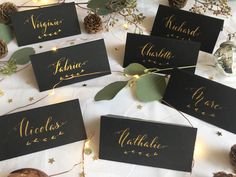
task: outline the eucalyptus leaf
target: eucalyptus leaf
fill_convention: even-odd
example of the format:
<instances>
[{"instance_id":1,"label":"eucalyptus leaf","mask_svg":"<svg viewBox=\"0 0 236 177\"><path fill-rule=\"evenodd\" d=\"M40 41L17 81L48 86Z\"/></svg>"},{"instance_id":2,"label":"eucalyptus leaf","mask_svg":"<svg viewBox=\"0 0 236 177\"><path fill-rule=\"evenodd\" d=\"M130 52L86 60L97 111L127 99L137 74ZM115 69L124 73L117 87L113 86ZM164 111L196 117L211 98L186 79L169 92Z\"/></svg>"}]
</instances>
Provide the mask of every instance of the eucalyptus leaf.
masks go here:
<instances>
[{"instance_id":1,"label":"eucalyptus leaf","mask_svg":"<svg viewBox=\"0 0 236 177\"><path fill-rule=\"evenodd\" d=\"M148 102L157 100L161 100L164 94L164 93L166 86L165 77L163 76L158 75L154 74L148 74L141 76L136 82L136 93L138 100L142 101L143 102Z\"/></svg>"},{"instance_id":2,"label":"eucalyptus leaf","mask_svg":"<svg viewBox=\"0 0 236 177\"><path fill-rule=\"evenodd\" d=\"M108 9L107 6L107 4L111 1L109 0L90 0L88 3L87 7L91 9L99 15L106 15L113 12L112 9Z\"/></svg>"},{"instance_id":3,"label":"eucalyptus leaf","mask_svg":"<svg viewBox=\"0 0 236 177\"><path fill-rule=\"evenodd\" d=\"M122 89L127 85L128 81L119 81L112 83L108 85L98 92L95 97L95 101L107 100L111 100L112 99L118 94L121 89Z\"/></svg>"},{"instance_id":4,"label":"eucalyptus leaf","mask_svg":"<svg viewBox=\"0 0 236 177\"><path fill-rule=\"evenodd\" d=\"M13 53L10 59L11 60L15 61L16 63L16 64L20 65L24 65L28 63L30 60L30 55L35 54L35 52L34 48L30 47L25 47L27 48L23 48L18 50Z\"/></svg>"},{"instance_id":5,"label":"eucalyptus leaf","mask_svg":"<svg viewBox=\"0 0 236 177\"><path fill-rule=\"evenodd\" d=\"M4 42L8 44L13 38L13 34L11 28L9 26L2 23L0 23L0 39L4 41Z\"/></svg>"},{"instance_id":6,"label":"eucalyptus leaf","mask_svg":"<svg viewBox=\"0 0 236 177\"><path fill-rule=\"evenodd\" d=\"M143 65L136 63L132 63L130 64L124 69L124 73L130 75L141 75L145 73L144 70L146 69L148 69L143 66Z\"/></svg>"}]
</instances>

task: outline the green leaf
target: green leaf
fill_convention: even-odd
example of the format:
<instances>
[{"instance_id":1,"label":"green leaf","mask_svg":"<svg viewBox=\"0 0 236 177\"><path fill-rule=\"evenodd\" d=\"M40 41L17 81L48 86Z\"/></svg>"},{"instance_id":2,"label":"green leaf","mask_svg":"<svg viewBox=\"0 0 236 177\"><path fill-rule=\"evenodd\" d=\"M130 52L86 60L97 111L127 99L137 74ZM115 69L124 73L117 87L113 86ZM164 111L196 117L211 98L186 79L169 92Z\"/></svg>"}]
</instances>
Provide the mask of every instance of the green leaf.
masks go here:
<instances>
[{"instance_id":1,"label":"green leaf","mask_svg":"<svg viewBox=\"0 0 236 177\"><path fill-rule=\"evenodd\" d=\"M148 69L143 66L143 65L136 63L131 63L131 64L127 66L124 70L125 75L126 74L133 75L141 75L145 73L144 70L146 69Z\"/></svg>"},{"instance_id":2,"label":"green leaf","mask_svg":"<svg viewBox=\"0 0 236 177\"><path fill-rule=\"evenodd\" d=\"M119 81L112 83L108 85L98 92L95 97L95 101L107 100L111 100L112 99L118 94L121 89L122 89L127 85L128 81Z\"/></svg>"},{"instance_id":3,"label":"green leaf","mask_svg":"<svg viewBox=\"0 0 236 177\"><path fill-rule=\"evenodd\" d=\"M13 38L13 34L11 28L9 26L2 23L0 23L0 39L4 41L4 42L8 44Z\"/></svg>"},{"instance_id":4,"label":"green leaf","mask_svg":"<svg viewBox=\"0 0 236 177\"><path fill-rule=\"evenodd\" d=\"M110 0L90 0L88 3L87 7L90 8L99 15L106 15L113 12L112 10L107 8L107 4L108 4Z\"/></svg>"},{"instance_id":5,"label":"green leaf","mask_svg":"<svg viewBox=\"0 0 236 177\"><path fill-rule=\"evenodd\" d=\"M136 94L138 99L143 102L148 102L157 100L161 100L164 94L165 88L166 88L166 84L164 76L160 76L155 74L148 74L141 76L136 82Z\"/></svg>"},{"instance_id":6,"label":"green leaf","mask_svg":"<svg viewBox=\"0 0 236 177\"><path fill-rule=\"evenodd\" d=\"M30 55L35 54L35 52L34 48L30 47L25 47L27 48L23 48L18 50L13 53L10 59L11 60L13 60L17 63L15 64L22 65L27 64L30 60Z\"/></svg>"}]
</instances>

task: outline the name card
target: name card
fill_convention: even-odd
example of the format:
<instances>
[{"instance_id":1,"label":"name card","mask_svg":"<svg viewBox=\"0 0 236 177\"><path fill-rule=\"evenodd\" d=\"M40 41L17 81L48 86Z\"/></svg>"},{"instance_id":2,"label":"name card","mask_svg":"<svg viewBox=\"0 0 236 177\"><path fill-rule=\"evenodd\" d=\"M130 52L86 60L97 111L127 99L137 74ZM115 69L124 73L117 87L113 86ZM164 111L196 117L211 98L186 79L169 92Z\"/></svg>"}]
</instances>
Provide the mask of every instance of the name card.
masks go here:
<instances>
[{"instance_id":1,"label":"name card","mask_svg":"<svg viewBox=\"0 0 236 177\"><path fill-rule=\"evenodd\" d=\"M201 50L210 53L212 53L219 34L223 27L224 22L223 20L194 13L186 11L168 7L167 6L159 5L158 11L156 17L151 34L154 35L164 37L173 38L181 40L189 40L199 42L201 43Z\"/></svg>"},{"instance_id":2,"label":"name card","mask_svg":"<svg viewBox=\"0 0 236 177\"><path fill-rule=\"evenodd\" d=\"M207 79L194 75L179 71L175 71L172 75L169 81L164 97L163 96L164 103L166 102L177 109L193 116L199 119L219 127L236 134L236 121L235 117L236 113L235 107L236 97L236 93L235 89L231 88Z\"/></svg>"},{"instance_id":3,"label":"name card","mask_svg":"<svg viewBox=\"0 0 236 177\"><path fill-rule=\"evenodd\" d=\"M145 121L144 120L124 117L112 115L101 116L100 131L100 143L99 158L102 159L115 161L135 164L169 169L182 171L191 172L192 168L192 163L197 129L194 128L176 125Z\"/></svg>"},{"instance_id":4,"label":"name card","mask_svg":"<svg viewBox=\"0 0 236 177\"><path fill-rule=\"evenodd\" d=\"M86 139L86 134L82 116L81 113L79 102L78 100L74 100L61 103L38 108L30 110L7 115L0 117L0 140L0 160L4 160L48 149Z\"/></svg>"},{"instance_id":5,"label":"name card","mask_svg":"<svg viewBox=\"0 0 236 177\"><path fill-rule=\"evenodd\" d=\"M59 5L41 8L14 13L11 17L12 22L18 45L21 46L50 40L76 35L81 33L76 10L74 3L64 3Z\"/></svg>"},{"instance_id":6,"label":"name card","mask_svg":"<svg viewBox=\"0 0 236 177\"><path fill-rule=\"evenodd\" d=\"M159 37L134 34L128 33L127 38L125 52L124 62L123 66L125 67L131 63L139 63L148 68L155 68L164 69L165 73L170 73L171 70L178 67L190 72L194 73L200 47L200 43L188 41L182 41L178 40Z\"/></svg>"},{"instance_id":7,"label":"name card","mask_svg":"<svg viewBox=\"0 0 236 177\"><path fill-rule=\"evenodd\" d=\"M31 56L31 60L33 68L38 84L40 91L43 91L63 86L82 81L110 74L111 73L106 51L105 44L103 39L94 41L65 48L59 49L56 51L49 51L44 53L36 54Z\"/></svg>"}]
</instances>

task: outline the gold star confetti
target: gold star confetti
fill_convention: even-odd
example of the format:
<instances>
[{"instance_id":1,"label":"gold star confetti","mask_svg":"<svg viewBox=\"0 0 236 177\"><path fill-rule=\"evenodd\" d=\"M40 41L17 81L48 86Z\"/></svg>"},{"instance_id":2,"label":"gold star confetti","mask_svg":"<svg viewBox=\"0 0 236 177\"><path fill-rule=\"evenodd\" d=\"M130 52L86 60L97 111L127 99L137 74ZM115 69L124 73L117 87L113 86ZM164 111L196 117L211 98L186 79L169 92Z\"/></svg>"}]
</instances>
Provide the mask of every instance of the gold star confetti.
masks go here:
<instances>
[{"instance_id":1,"label":"gold star confetti","mask_svg":"<svg viewBox=\"0 0 236 177\"><path fill-rule=\"evenodd\" d=\"M218 131L216 133L218 136L222 136L222 133L219 131Z\"/></svg>"},{"instance_id":2,"label":"gold star confetti","mask_svg":"<svg viewBox=\"0 0 236 177\"><path fill-rule=\"evenodd\" d=\"M53 164L55 162L54 158L50 158L48 161L48 163Z\"/></svg>"},{"instance_id":3,"label":"gold star confetti","mask_svg":"<svg viewBox=\"0 0 236 177\"><path fill-rule=\"evenodd\" d=\"M8 99L8 102L9 104L13 102L13 99Z\"/></svg>"},{"instance_id":4,"label":"gold star confetti","mask_svg":"<svg viewBox=\"0 0 236 177\"><path fill-rule=\"evenodd\" d=\"M137 109L141 110L143 106L141 105L137 105Z\"/></svg>"},{"instance_id":5,"label":"gold star confetti","mask_svg":"<svg viewBox=\"0 0 236 177\"><path fill-rule=\"evenodd\" d=\"M29 97L29 100L30 102L34 100L34 97Z\"/></svg>"},{"instance_id":6,"label":"gold star confetti","mask_svg":"<svg viewBox=\"0 0 236 177\"><path fill-rule=\"evenodd\" d=\"M127 30L129 29L129 25L127 23L123 25L124 29Z\"/></svg>"},{"instance_id":7,"label":"gold star confetti","mask_svg":"<svg viewBox=\"0 0 236 177\"><path fill-rule=\"evenodd\" d=\"M82 172L78 175L81 177L85 177L85 173L83 172Z\"/></svg>"},{"instance_id":8,"label":"gold star confetti","mask_svg":"<svg viewBox=\"0 0 236 177\"><path fill-rule=\"evenodd\" d=\"M0 88L0 97L4 95L4 93Z\"/></svg>"}]
</instances>

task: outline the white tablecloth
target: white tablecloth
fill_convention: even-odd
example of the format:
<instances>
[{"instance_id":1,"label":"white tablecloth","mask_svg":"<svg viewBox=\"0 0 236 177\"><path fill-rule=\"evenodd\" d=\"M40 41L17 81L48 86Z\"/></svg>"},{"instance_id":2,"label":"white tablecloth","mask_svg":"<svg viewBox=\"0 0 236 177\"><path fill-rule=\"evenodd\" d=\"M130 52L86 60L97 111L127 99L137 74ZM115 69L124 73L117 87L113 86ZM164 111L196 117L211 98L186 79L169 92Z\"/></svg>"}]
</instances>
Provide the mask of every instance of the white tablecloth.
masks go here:
<instances>
[{"instance_id":1,"label":"white tablecloth","mask_svg":"<svg viewBox=\"0 0 236 177\"><path fill-rule=\"evenodd\" d=\"M110 65L113 72L111 75L79 83L56 89L54 95L49 95L51 91L39 93L31 65L16 74L8 77L0 76L0 90L4 92L4 95L0 97L0 116L14 109L34 102L47 95L49 96L37 103L22 109L16 111L20 111L73 99L79 99L86 128L87 134L92 137L91 146L93 149L93 154L85 156L84 166L87 177L182 177L188 176L199 177L211 177L214 172L221 171L233 172L232 168L230 164L228 154L231 146L236 143L236 136L233 134L199 120L193 117L186 115L193 125L198 128L198 132L194 156L195 163L192 174L170 170L135 165L102 160L94 160L98 155L99 133L99 123L101 115L112 114L141 118L147 120L151 120L184 125L189 125L187 121L175 110L163 105L157 101L149 103L142 103L137 101L129 88L123 90L111 101L94 102L94 97L97 92L106 85L115 81L124 79L122 75L115 71L122 71L122 67L126 37L126 32L133 32L132 26L126 31L123 26L124 22L120 22L116 27L111 28L109 32L102 32L93 35L85 33L82 22L87 13L85 9L77 8L83 34L62 39L45 42L32 45L38 53L50 50L54 47L60 48L70 46L72 41L76 44L101 38L105 39ZM19 168L30 167L40 169L51 175L57 173L69 170L77 163L81 162L83 142L78 142L67 145L3 161L0 162L0 177L6 177L8 173ZM236 88L236 77L225 77L214 68L209 66L214 63L211 55L200 51L196 74L213 80L234 88ZM159 3L168 5L168 0L138 0L138 8L147 17L142 26L145 35L150 33ZM236 32L236 1L230 1L233 13L232 17L226 19L224 31L220 35L215 49L219 47L219 44L225 40L227 36L226 30L232 32ZM75 166L71 171L59 176L64 177L77 177L81 172L82 166ZM14 51L18 49L16 42L12 41L9 45L9 54L5 57L6 61ZM184 9L188 10L194 1L190 0ZM16 0L14 1L18 6L27 0ZM51 164L47 161L52 158L56 161ZM216 134L217 131L223 132L221 137ZM143 107L140 109L136 108L139 104ZM88 84L84 88L82 84ZM6 0L0 0L1 3Z\"/></svg>"}]
</instances>

